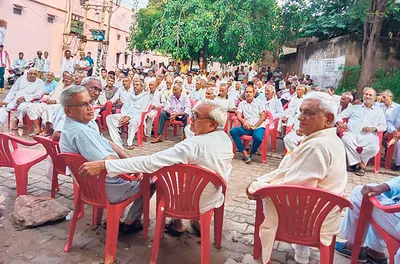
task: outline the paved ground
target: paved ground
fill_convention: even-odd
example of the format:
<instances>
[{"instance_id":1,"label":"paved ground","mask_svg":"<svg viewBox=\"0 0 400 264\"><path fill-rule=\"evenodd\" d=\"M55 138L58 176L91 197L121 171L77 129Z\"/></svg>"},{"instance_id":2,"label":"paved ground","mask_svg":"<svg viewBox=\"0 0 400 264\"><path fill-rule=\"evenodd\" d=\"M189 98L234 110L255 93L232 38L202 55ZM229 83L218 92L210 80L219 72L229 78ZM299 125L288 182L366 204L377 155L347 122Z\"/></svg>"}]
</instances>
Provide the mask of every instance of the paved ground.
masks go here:
<instances>
[{"instance_id":1,"label":"paved ground","mask_svg":"<svg viewBox=\"0 0 400 264\"><path fill-rule=\"evenodd\" d=\"M73 249L68 253L63 252L67 237L70 224L68 220L32 229L18 231L12 226L11 215L16 197L15 178L12 169L0 168L0 193L6 197L4 204L6 208L0 220L0 263L103 263L105 230L101 227L90 227L91 208L86 208L85 218L78 221L77 229L73 243ZM233 160L233 172L229 182L226 200L224 226L223 247L219 250L211 248L211 263L261 263L252 261L255 204L246 198L245 189L249 182L255 178L276 168L281 160L282 142L278 141L278 154L269 154L266 165L260 164L260 156L256 157L252 164L246 166L239 157ZM166 236L161 245L158 262L163 264L182 263L200 263L200 239L193 234L188 224L188 232L179 238ZM119 238L117 257L118 263L148 263L150 258L153 232L155 224L155 216L153 211L151 214L150 237L148 241L144 241L139 234ZM46 163L42 162L32 168L29 174L28 194L50 196L50 183L46 176ZM346 197L356 185L383 181L393 177L393 173L383 170L378 174L373 174L371 166L365 176L361 178L349 173L349 179L346 191ZM73 209L73 191L70 177L59 175L61 189L56 196L57 200ZM272 256L273 263L293 263L293 251L290 245L285 243L277 243ZM150 154L173 145L180 138L170 138L173 139L156 145L146 142L141 149L137 148L129 153L133 156ZM318 263L319 255L316 249L312 254L311 263ZM350 261L336 255L334 263L350 263ZM22 130L15 133L25 137L28 132ZM155 210L154 197L151 204L151 211Z\"/></svg>"}]
</instances>

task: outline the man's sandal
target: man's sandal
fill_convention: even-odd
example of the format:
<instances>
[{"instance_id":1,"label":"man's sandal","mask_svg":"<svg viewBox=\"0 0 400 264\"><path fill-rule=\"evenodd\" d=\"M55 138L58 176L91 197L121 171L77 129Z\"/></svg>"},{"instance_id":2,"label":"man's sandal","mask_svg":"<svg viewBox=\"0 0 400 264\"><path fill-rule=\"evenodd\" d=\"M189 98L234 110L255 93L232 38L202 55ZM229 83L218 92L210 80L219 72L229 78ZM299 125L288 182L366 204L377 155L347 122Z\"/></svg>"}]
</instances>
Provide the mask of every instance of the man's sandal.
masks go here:
<instances>
[{"instance_id":1,"label":"man's sandal","mask_svg":"<svg viewBox=\"0 0 400 264\"><path fill-rule=\"evenodd\" d=\"M362 168L358 167L355 172L355 175L360 176L364 176L365 172L365 168Z\"/></svg>"}]
</instances>

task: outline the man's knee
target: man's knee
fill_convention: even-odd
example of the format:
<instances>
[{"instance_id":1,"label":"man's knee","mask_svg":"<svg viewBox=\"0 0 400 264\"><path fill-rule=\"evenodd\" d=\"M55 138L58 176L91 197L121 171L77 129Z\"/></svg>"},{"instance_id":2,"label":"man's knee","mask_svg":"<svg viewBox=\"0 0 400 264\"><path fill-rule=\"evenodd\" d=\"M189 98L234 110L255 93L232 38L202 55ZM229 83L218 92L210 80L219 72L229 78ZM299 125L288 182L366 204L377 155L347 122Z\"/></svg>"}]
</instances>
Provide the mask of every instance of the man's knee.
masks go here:
<instances>
[{"instance_id":1,"label":"man's knee","mask_svg":"<svg viewBox=\"0 0 400 264\"><path fill-rule=\"evenodd\" d=\"M350 199L353 204L357 206L358 204L358 207L361 203L363 197L361 193L361 191L363 187L362 185L357 185L353 190L351 194L351 198Z\"/></svg>"},{"instance_id":2,"label":"man's knee","mask_svg":"<svg viewBox=\"0 0 400 264\"><path fill-rule=\"evenodd\" d=\"M231 136L234 136L239 135L240 127L235 127L231 129L230 132Z\"/></svg>"}]
</instances>

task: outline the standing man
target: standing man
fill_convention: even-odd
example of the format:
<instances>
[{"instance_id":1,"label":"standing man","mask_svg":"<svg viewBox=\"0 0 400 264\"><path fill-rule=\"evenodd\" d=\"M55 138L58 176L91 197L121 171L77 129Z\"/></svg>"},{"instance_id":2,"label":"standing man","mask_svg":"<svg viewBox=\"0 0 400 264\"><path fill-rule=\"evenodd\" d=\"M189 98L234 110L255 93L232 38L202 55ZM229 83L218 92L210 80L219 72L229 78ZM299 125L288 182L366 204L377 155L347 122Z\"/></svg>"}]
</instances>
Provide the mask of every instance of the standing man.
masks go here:
<instances>
[{"instance_id":1,"label":"standing man","mask_svg":"<svg viewBox=\"0 0 400 264\"><path fill-rule=\"evenodd\" d=\"M87 52L87 56L85 57L85 61L86 59L89 63L90 68L87 73L87 76L92 76L93 72L94 62L93 58L91 56L91 52Z\"/></svg>"},{"instance_id":2,"label":"standing man","mask_svg":"<svg viewBox=\"0 0 400 264\"><path fill-rule=\"evenodd\" d=\"M37 56L38 57L34 58L34 67L37 71L38 73L38 78L44 81L45 76L44 67L45 63L45 59L43 58L42 57L42 52L40 51L37 52Z\"/></svg>"},{"instance_id":3,"label":"standing man","mask_svg":"<svg viewBox=\"0 0 400 264\"><path fill-rule=\"evenodd\" d=\"M363 104L359 105L353 105L352 107L348 108L339 115L337 125L345 130L342 139L345 147L348 163L348 171L353 172L358 176L363 176L365 172L365 168L368 160L376 155L380 149L380 143L377 135L378 131L385 131L387 127L384 114L381 109L375 106L374 103L376 96L376 91L369 87L364 88L363 100ZM348 119L348 124L344 123L342 119Z\"/></svg>"},{"instance_id":4,"label":"standing man","mask_svg":"<svg viewBox=\"0 0 400 264\"><path fill-rule=\"evenodd\" d=\"M44 73L46 76L47 72L51 71L50 70L50 67L51 61L49 57L49 54L46 50L44 53Z\"/></svg>"},{"instance_id":5,"label":"standing man","mask_svg":"<svg viewBox=\"0 0 400 264\"><path fill-rule=\"evenodd\" d=\"M280 71L280 67L278 67L274 70L273 75L273 77L272 77L275 84L275 88L278 93L280 90L280 82L282 78L283 74L281 70Z\"/></svg>"},{"instance_id":6,"label":"standing man","mask_svg":"<svg viewBox=\"0 0 400 264\"><path fill-rule=\"evenodd\" d=\"M257 76L257 73L250 65L249 70L247 77L249 81L253 81L253 78Z\"/></svg>"},{"instance_id":7,"label":"standing man","mask_svg":"<svg viewBox=\"0 0 400 264\"><path fill-rule=\"evenodd\" d=\"M68 71L69 73L74 74L75 72L75 66L76 68L75 62L72 57L71 52L70 50L66 50L64 53L64 56L61 61L61 73L65 72L63 71Z\"/></svg>"},{"instance_id":8,"label":"standing man","mask_svg":"<svg viewBox=\"0 0 400 264\"><path fill-rule=\"evenodd\" d=\"M80 57L78 61L76 63L76 71L83 72L85 76L86 76L89 69L90 69L90 65L89 61L85 59L85 54L82 50L79 55Z\"/></svg>"},{"instance_id":9,"label":"standing man","mask_svg":"<svg viewBox=\"0 0 400 264\"><path fill-rule=\"evenodd\" d=\"M252 161L252 154L256 153L263 140L265 128L265 107L261 101L255 99L255 89L251 86L247 86L245 93L245 100L240 102L237 110L237 118L241 125L240 127L235 127L230 130L231 136L237 147L238 151L243 153L245 163L248 164ZM253 139L253 143L250 152L246 151L241 138L239 138L244 135L250 135Z\"/></svg>"},{"instance_id":10,"label":"standing man","mask_svg":"<svg viewBox=\"0 0 400 264\"><path fill-rule=\"evenodd\" d=\"M187 126L187 119L189 115L191 107L190 106L190 100L188 96L182 92L183 87L182 84L176 83L172 86L172 94L168 98L166 104L161 113L159 118L158 137L151 141L151 143L157 143L162 141L162 137L164 132L164 125L167 120L175 120L183 122L183 127Z\"/></svg>"},{"instance_id":11,"label":"standing man","mask_svg":"<svg viewBox=\"0 0 400 264\"><path fill-rule=\"evenodd\" d=\"M0 19L0 46L3 45L5 38L7 26L7 21L2 19Z\"/></svg>"},{"instance_id":12,"label":"standing man","mask_svg":"<svg viewBox=\"0 0 400 264\"><path fill-rule=\"evenodd\" d=\"M0 45L0 90L5 90L4 85L4 79L5 69L7 65L7 61L10 69L11 69L11 64L8 52L4 50L4 46L2 45Z\"/></svg>"}]
</instances>

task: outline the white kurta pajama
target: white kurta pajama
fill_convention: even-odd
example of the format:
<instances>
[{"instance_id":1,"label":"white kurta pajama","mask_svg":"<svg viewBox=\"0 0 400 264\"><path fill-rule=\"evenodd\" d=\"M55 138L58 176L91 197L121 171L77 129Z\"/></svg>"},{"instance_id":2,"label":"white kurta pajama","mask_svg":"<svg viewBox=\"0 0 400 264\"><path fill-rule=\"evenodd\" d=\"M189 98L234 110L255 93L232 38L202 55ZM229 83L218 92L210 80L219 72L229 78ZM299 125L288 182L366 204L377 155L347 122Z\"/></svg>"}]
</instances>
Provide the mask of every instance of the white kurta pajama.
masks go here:
<instances>
[{"instance_id":1,"label":"white kurta pajama","mask_svg":"<svg viewBox=\"0 0 400 264\"><path fill-rule=\"evenodd\" d=\"M288 118L286 123L283 123L281 118L278 125L278 130L281 134L284 130L284 127L292 125L295 121L295 118L299 111L301 105L304 99L304 97L298 98L297 95L291 97L289 104L286 110L284 110L283 117L287 117Z\"/></svg>"},{"instance_id":2,"label":"white kurta pajama","mask_svg":"<svg viewBox=\"0 0 400 264\"><path fill-rule=\"evenodd\" d=\"M214 172L221 176L227 183L231 174L233 153L232 152L232 142L228 135L223 131L218 130L207 134L199 135L195 137L188 138L165 150L149 155L117 160L106 160L105 163L109 177L115 177L122 173L152 173L164 167L176 164L189 164L199 166ZM205 188L200 198L200 213L204 213L211 209L220 207L224 201L224 197L222 193L222 188L216 189L214 185L210 183Z\"/></svg>"},{"instance_id":3,"label":"white kurta pajama","mask_svg":"<svg viewBox=\"0 0 400 264\"><path fill-rule=\"evenodd\" d=\"M347 182L347 176L344 146L336 134L336 128L329 128L314 133L310 135L292 152L285 156L276 170L267 174L257 178L249 187L249 192L252 194L263 187L271 185L295 185L313 187L335 193L339 195L343 195ZM260 228L260 237L263 250L263 262L266 263L270 260L279 221L276 210L271 200L267 198L265 201L265 219ZM341 218L340 212L335 209L330 212L322 225L320 237L322 244L329 246L333 236L337 234L339 230Z\"/></svg>"},{"instance_id":4,"label":"white kurta pajama","mask_svg":"<svg viewBox=\"0 0 400 264\"><path fill-rule=\"evenodd\" d=\"M15 83L9 91L6 97L3 101L8 103L5 109L6 111L2 110L0 113L0 119L1 123L5 121L8 116L8 112L9 112L16 108L17 110L17 117L19 121L19 125L22 126L23 122L23 118L24 118L27 112L27 108L28 104L37 100L41 98L44 92L44 83L41 79L37 78L34 82L29 82L26 76L20 76ZM23 96L24 100L18 106L17 100Z\"/></svg>"},{"instance_id":5,"label":"white kurta pajama","mask_svg":"<svg viewBox=\"0 0 400 264\"><path fill-rule=\"evenodd\" d=\"M138 95L132 94L124 103L121 109L121 113L119 114L108 115L106 119L107 125L109 129L110 136L114 143L123 148L123 143L120 134L120 119L125 116L129 116L130 118L128 125L128 134L127 145L132 147L134 138L139 126L141 121L141 117L143 112L147 111L150 105L150 97L146 92L142 92L142 93Z\"/></svg>"},{"instance_id":6,"label":"white kurta pajama","mask_svg":"<svg viewBox=\"0 0 400 264\"><path fill-rule=\"evenodd\" d=\"M370 132L366 133L361 130L365 127L375 127L379 131L385 131L387 126L384 114L381 109L373 105L371 108L366 108L364 104L360 105L355 105L345 110L340 114L338 119L340 120L348 118L348 131L343 133L342 140L345 146L348 163L351 166L358 164L360 162L367 164L369 159L375 156L379 152L380 146L379 147L380 142L377 134ZM357 148L362 146L362 152L358 154Z\"/></svg>"},{"instance_id":7,"label":"white kurta pajama","mask_svg":"<svg viewBox=\"0 0 400 264\"><path fill-rule=\"evenodd\" d=\"M154 119L157 115L158 111L158 108L164 105L165 103L166 102L164 97L160 91L156 90L153 94L151 93L149 93L151 104L154 108L147 114L145 120L146 120L145 125L145 132L146 136L151 137L151 132L154 121Z\"/></svg>"}]
</instances>

